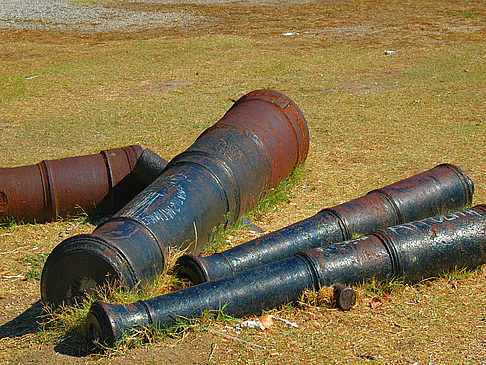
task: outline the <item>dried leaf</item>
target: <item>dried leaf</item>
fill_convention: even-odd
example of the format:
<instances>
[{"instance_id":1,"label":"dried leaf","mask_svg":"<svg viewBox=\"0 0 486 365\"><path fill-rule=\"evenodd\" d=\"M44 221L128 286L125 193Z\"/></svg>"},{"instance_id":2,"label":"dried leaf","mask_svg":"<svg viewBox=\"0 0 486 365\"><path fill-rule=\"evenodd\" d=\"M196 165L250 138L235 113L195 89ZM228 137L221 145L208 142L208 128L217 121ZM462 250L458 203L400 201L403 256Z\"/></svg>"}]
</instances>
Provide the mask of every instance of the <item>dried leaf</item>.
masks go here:
<instances>
[{"instance_id":1,"label":"dried leaf","mask_svg":"<svg viewBox=\"0 0 486 365\"><path fill-rule=\"evenodd\" d=\"M242 328L252 328L256 329L265 330L265 328L262 324L259 319L255 320L248 320L241 323L240 326Z\"/></svg>"},{"instance_id":2,"label":"dried leaf","mask_svg":"<svg viewBox=\"0 0 486 365\"><path fill-rule=\"evenodd\" d=\"M383 305L383 304L382 300L377 297L374 297L371 299L370 306L373 309L375 309Z\"/></svg>"},{"instance_id":3,"label":"dried leaf","mask_svg":"<svg viewBox=\"0 0 486 365\"><path fill-rule=\"evenodd\" d=\"M274 323L272 317L268 315L263 315L260 319L261 324L267 329L271 327Z\"/></svg>"},{"instance_id":4,"label":"dried leaf","mask_svg":"<svg viewBox=\"0 0 486 365\"><path fill-rule=\"evenodd\" d=\"M486 275L486 264L483 264L481 267L481 272L485 277Z\"/></svg>"}]
</instances>

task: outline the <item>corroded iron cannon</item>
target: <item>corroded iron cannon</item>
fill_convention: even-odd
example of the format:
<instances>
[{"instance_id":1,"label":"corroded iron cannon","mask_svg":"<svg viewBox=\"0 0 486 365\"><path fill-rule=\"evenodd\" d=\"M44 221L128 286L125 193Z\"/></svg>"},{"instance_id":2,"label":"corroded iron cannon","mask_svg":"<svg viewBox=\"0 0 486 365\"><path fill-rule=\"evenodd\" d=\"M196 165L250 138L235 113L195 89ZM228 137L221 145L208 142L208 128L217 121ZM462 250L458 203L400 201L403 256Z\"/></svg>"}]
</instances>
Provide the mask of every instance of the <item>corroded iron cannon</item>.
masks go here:
<instances>
[{"instance_id":1,"label":"corroded iron cannon","mask_svg":"<svg viewBox=\"0 0 486 365\"><path fill-rule=\"evenodd\" d=\"M184 152L172 159L162 174L140 194L109 220L98 226L92 234L74 236L62 242L55 248L46 261L41 278L41 295L44 302L58 304L63 301L69 303L84 292L109 280L116 280L127 288L152 280L163 270L168 248L174 247L198 254L207 243L214 228L224 224L232 224L266 192L290 174L296 166L304 162L308 152L309 137L306 121L295 103L279 92L270 90L258 90L250 93L237 100L221 120L201 134L194 144Z\"/></svg>"},{"instance_id":2,"label":"corroded iron cannon","mask_svg":"<svg viewBox=\"0 0 486 365\"><path fill-rule=\"evenodd\" d=\"M471 204L474 186L471 180L455 165L443 164L426 171L369 193L361 197L334 207L325 209L311 217L228 250L205 257L185 255L178 260L176 271L180 276L187 277L194 283L216 280L263 265L290 257L301 251L351 239L354 234L368 234L377 229L400 224L464 208Z\"/></svg>"},{"instance_id":3,"label":"corroded iron cannon","mask_svg":"<svg viewBox=\"0 0 486 365\"><path fill-rule=\"evenodd\" d=\"M101 302L94 302L88 314L86 322L86 335L89 342L111 345L132 329L150 325L159 328L172 327L177 321L198 317L203 311L223 309L224 313L238 317L258 314L263 310L273 308L299 299L304 290L340 283L352 285L373 277L380 281L396 277L408 282L415 282L441 274L445 270L477 267L486 262L486 205L479 205L470 209L379 230L370 235L340 243L299 253L292 258L244 272L221 280L200 284L165 295L127 305L113 305Z\"/></svg>"},{"instance_id":4,"label":"corroded iron cannon","mask_svg":"<svg viewBox=\"0 0 486 365\"><path fill-rule=\"evenodd\" d=\"M39 223L66 217L84 212L91 214L108 214L117 211L141 191L161 173L167 162L148 149L144 150L141 146L133 145L127 147L105 150L97 154L52 160L45 160L35 165L7 168L0 168L0 220L9 217L19 221Z\"/></svg>"}]
</instances>

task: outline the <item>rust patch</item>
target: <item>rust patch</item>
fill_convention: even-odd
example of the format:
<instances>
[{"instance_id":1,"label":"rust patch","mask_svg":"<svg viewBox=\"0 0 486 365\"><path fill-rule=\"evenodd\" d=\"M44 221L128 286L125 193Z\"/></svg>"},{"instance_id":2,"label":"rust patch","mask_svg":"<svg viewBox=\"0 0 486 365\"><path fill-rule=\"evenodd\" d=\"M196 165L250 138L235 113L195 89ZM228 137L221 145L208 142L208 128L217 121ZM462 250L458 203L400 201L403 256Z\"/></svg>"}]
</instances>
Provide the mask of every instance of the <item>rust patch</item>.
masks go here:
<instances>
[{"instance_id":1,"label":"rust patch","mask_svg":"<svg viewBox=\"0 0 486 365\"><path fill-rule=\"evenodd\" d=\"M6 211L6 209L8 202L7 196L4 192L0 191L0 213L2 213Z\"/></svg>"}]
</instances>

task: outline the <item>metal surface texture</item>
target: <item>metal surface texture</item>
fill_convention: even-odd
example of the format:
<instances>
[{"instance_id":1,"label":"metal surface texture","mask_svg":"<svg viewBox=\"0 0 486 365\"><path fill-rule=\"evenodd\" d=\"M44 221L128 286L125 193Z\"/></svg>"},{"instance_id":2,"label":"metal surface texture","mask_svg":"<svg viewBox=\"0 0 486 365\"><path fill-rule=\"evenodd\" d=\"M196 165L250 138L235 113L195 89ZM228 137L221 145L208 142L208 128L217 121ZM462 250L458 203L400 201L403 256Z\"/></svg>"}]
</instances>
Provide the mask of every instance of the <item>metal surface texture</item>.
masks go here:
<instances>
[{"instance_id":1,"label":"metal surface texture","mask_svg":"<svg viewBox=\"0 0 486 365\"><path fill-rule=\"evenodd\" d=\"M142 147L135 145L127 147L105 150L98 154L51 160L45 160L35 165L10 168L0 168L0 219L13 218L18 221L39 223L67 217L84 212L88 214L109 214L118 210L148 185L141 181L131 173L137 164L144 164L139 157L145 153ZM166 165L166 161L154 154L150 158L159 162L146 168L139 168L138 177L148 176L151 178L155 175L161 173L160 168Z\"/></svg>"},{"instance_id":2,"label":"metal surface texture","mask_svg":"<svg viewBox=\"0 0 486 365\"><path fill-rule=\"evenodd\" d=\"M239 317L259 314L263 310L273 308L299 299L304 290L318 288L335 284L352 285L373 277L380 281L395 277L402 278L406 282L416 282L429 277L434 277L446 270L476 267L486 262L486 205L480 205L469 209L379 230L371 235L340 243L299 253L291 258L254 269L220 280L200 284L165 295L127 305L114 305L101 302L94 302L86 319L86 335L89 342L111 345L125 333L149 325L161 328L172 326L179 320L195 318L205 311L223 309L226 314Z\"/></svg>"},{"instance_id":3,"label":"metal surface texture","mask_svg":"<svg viewBox=\"0 0 486 365\"><path fill-rule=\"evenodd\" d=\"M184 255L178 261L176 271L179 275L188 278L194 283L216 280L266 264L293 256L297 252L351 239L354 234L368 234L378 229L461 209L471 204L474 186L471 180L456 166L449 164L442 164L431 169L382 188L374 190L363 196L337 206L323 210L314 216L225 251L206 257L201 257L194 255Z\"/></svg>"},{"instance_id":4,"label":"metal surface texture","mask_svg":"<svg viewBox=\"0 0 486 365\"><path fill-rule=\"evenodd\" d=\"M176 248L197 254L203 249L215 228L225 224L232 224L266 192L290 174L294 168L305 160L308 151L309 137L306 121L295 103L281 93L271 90L258 90L250 93L237 100L220 121L202 133L188 149L170 161L163 174L113 217L96 228L92 234L74 236L60 243L49 256L44 267L41 280L41 295L44 302L56 304L63 302L69 304L86 290L110 280L116 280L127 288L153 280L164 268L168 248Z\"/></svg>"},{"instance_id":5,"label":"metal surface texture","mask_svg":"<svg viewBox=\"0 0 486 365\"><path fill-rule=\"evenodd\" d=\"M338 308L344 311L347 311L351 309L355 306L357 300L357 296L356 291L352 288L339 283L335 283L337 284L333 284L333 304Z\"/></svg>"},{"instance_id":6,"label":"metal surface texture","mask_svg":"<svg viewBox=\"0 0 486 365\"><path fill-rule=\"evenodd\" d=\"M157 154L146 147L143 151L139 157L131 173L137 181L138 181L145 187L152 183L160 175L167 165L167 161L162 158ZM135 194L130 197L133 197L137 194Z\"/></svg>"}]
</instances>

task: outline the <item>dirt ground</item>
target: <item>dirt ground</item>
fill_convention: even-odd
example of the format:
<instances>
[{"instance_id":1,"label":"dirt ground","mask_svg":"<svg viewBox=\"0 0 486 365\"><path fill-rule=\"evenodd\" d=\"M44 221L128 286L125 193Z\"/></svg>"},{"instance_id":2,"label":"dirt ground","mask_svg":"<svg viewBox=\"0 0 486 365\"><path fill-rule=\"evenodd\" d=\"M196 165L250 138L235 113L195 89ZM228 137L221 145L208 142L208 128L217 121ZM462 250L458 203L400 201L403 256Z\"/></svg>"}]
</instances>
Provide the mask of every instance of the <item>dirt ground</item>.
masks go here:
<instances>
[{"instance_id":1,"label":"dirt ground","mask_svg":"<svg viewBox=\"0 0 486 365\"><path fill-rule=\"evenodd\" d=\"M20 52L14 45L30 42L62 48L63 44L102 49L112 42L155 39L184 40L202 36L234 35L250 39L266 50L301 52L343 45L355 50L373 49L383 55L385 50L407 55L371 76L364 70L358 70L365 76L359 80L350 78L334 89L314 90L302 88L301 98L344 92L368 96L382 96L386 90L376 81L406 66L414 55L436 53L437 49L460 50L469 44L483 44L486 40L486 8L483 0L438 1L358 0L314 1L232 0L198 1L173 0L115 1L42 1L0 0L0 42L8 44L0 53L0 63L45 57L36 50ZM466 277L443 278L417 287L407 287L403 293L386 295L377 309L371 306L371 298L364 296L356 309L348 313L313 306L281 309L273 314L300 324L297 330L279 323L269 332L246 334L248 342L266 344L266 350L230 340L206 329L227 330L225 323L203 324L193 330L166 340L125 351L108 358L86 355L80 336L68 334L63 340L38 337L39 327L36 323L40 312L38 280L19 280L9 266L3 265L0 286L0 356L6 363L154 363L171 364L194 363L365 363L429 364L442 363L486 364L486 272L478 270ZM314 214L324 195L328 206L350 199L367 190L364 182L381 180L382 176L365 176L376 171L366 167L374 163L372 148L364 147L355 150L336 136L336 149L328 151L324 142L312 141L307 167L307 180L298 184L288 203L266 214L257 224L268 232ZM71 220L66 222L16 228L15 232L0 229L0 259L18 261L21 250L26 250L34 265L43 260L33 245L18 245L17 236L25 242L48 240L54 242L74 234L90 232L94 227ZM484 145L486 141L485 102L481 100L475 117L466 122L476 123L477 159L467 160L465 167L477 183L475 204L486 202L484 170L486 159ZM354 172L356 182L338 196L340 179L335 179L335 188L316 183L332 172L332 168L345 172L343 180ZM129 96L149 90L179 89L192 81L173 80L168 84L149 84L124 92ZM175 143L166 149L168 158L181 150L184 136L173 135ZM337 122L328 130L314 121L311 127L313 133L325 135L340 129ZM410 163L402 161L400 178L416 171ZM398 137L400 130L383 135L391 149L394 132ZM20 158L5 157L4 163L21 164ZM18 111L18 118L37 111L27 108ZM9 127L10 121L0 117L0 129ZM11 112L6 105L0 106L0 112ZM446 150L445 156L454 156L453 151ZM311 112L309 121L319 114ZM420 362L414 360L419 353ZM203 67L219 67L210 64Z\"/></svg>"}]
</instances>

